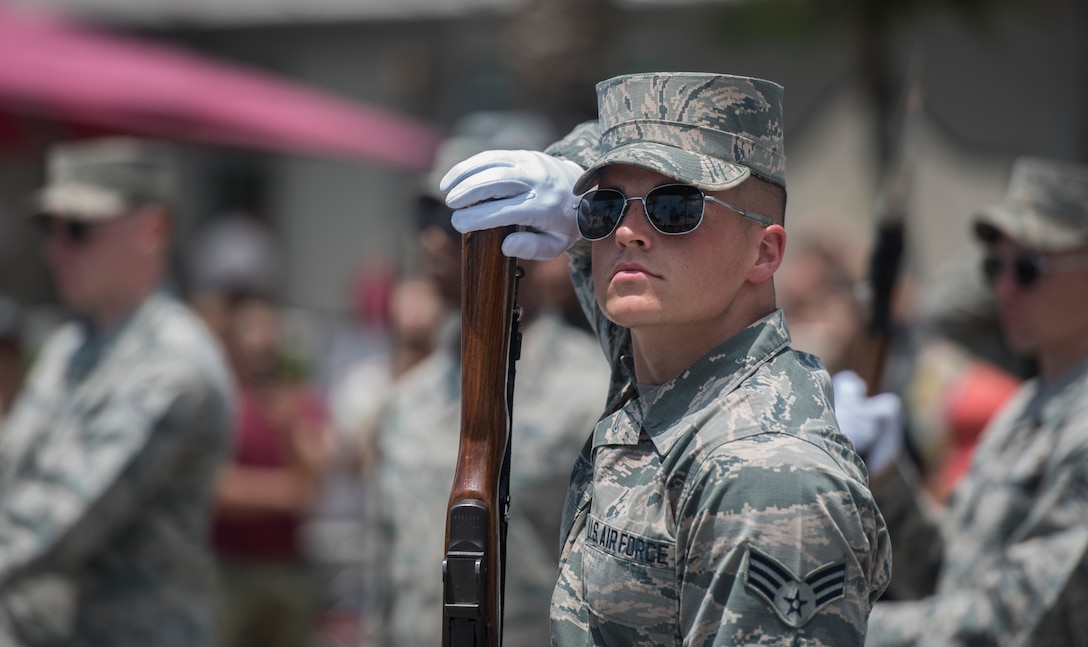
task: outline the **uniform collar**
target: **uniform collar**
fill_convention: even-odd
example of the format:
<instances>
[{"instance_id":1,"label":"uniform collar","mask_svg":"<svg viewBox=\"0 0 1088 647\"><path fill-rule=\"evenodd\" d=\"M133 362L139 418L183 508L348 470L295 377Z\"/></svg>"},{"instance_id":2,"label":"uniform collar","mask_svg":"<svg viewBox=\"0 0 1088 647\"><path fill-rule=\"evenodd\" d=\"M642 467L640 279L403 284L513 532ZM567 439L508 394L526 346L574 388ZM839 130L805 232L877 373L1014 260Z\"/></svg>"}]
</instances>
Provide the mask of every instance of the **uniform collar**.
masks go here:
<instances>
[{"instance_id":1,"label":"uniform collar","mask_svg":"<svg viewBox=\"0 0 1088 647\"><path fill-rule=\"evenodd\" d=\"M1083 385L1088 378L1088 356L1055 380L1048 382L1037 379L1034 392L1025 409L1024 417L1030 418L1034 424L1054 428L1059 427L1066 417L1084 399L1084 388L1074 385Z\"/></svg>"},{"instance_id":2,"label":"uniform collar","mask_svg":"<svg viewBox=\"0 0 1088 647\"><path fill-rule=\"evenodd\" d=\"M684 419L702 410L712 401L736 389L762 365L789 345L790 339L782 311L776 310L747 327L699 359L676 377L664 384L647 398L634 397L621 409L598 424L594 436L594 447L605 445L633 445L638 443L640 432L644 429L662 456L690 429Z\"/></svg>"}]
</instances>

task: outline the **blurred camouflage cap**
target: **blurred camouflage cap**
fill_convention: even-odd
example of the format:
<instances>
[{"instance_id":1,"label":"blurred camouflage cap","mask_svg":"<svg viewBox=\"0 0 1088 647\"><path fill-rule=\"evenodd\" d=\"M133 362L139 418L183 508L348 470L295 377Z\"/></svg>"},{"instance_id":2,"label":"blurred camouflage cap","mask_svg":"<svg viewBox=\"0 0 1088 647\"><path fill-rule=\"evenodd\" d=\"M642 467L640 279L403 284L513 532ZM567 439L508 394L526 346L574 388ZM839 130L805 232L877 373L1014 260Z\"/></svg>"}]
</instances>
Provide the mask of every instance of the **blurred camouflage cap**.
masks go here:
<instances>
[{"instance_id":1,"label":"blurred camouflage cap","mask_svg":"<svg viewBox=\"0 0 1088 647\"><path fill-rule=\"evenodd\" d=\"M127 209L146 202L170 203L173 189L172 169L169 150L163 142L123 137L118 137L58 144L49 151L47 162L47 185L32 197L32 215L49 214L89 221L110 219L123 215Z\"/></svg>"},{"instance_id":2,"label":"blurred camouflage cap","mask_svg":"<svg viewBox=\"0 0 1088 647\"><path fill-rule=\"evenodd\" d=\"M422 178L416 224L419 229L435 226L442 228L452 235L461 236L453 229L450 219L452 211L445 205L445 195L439 188L441 180L454 165L479 153L489 150L541 150L555 139L555 132L550 122L541 114L525 111L477 111L462 117L452 128L450 136L443 141L438 148L432 170Z\"/></svg>"},{"instance_id":3,"label":"blurred camouflage cap","mask_svg":"<svg viewBox=\"0 0 1088 647\"><path fill-rule=\"evenodd\" d=\"M983 241L990 242L1002 235L1025 247L1046 251L1061 251L1088 244L1088 166L1064 161L1022 156L1014 162L1009 184L1003 202L983 208L974 217L974 233Z\"/></svg>"},{"instance_id":4,"label":"blurred camouflage cap","mask_svg":"<svg viewBox=\"0 0 1088 647\"><path fill-rule=\"evenodd\" d=\"M422 193L444 203L445 195L439 188L442 177L456 164L476 154L489 150L542 150L555 139L555 133L549 121L541 114L519 111L481 111L468 114L456 123L449 137L442 142L437 151L431 172L425 178Z\"/></svg>"},{"instance_id":5,"label":"blurred camouflage cap","mask_svg":"<svg viewBox=\"0 0 1088 647\"><path fill-rule=\"evenodd\" d=\"M615 164L629 164L646 168L709 191L729 189L740 184L753 174L784 188L786 184L782 126L782 87L772 82L748 77L703 73L652 73L619 76L597 84L598 110L601 131L600 155L575 185L574 193L581 193L596 185L602 168Z\"/></svg>"}]
</instances>

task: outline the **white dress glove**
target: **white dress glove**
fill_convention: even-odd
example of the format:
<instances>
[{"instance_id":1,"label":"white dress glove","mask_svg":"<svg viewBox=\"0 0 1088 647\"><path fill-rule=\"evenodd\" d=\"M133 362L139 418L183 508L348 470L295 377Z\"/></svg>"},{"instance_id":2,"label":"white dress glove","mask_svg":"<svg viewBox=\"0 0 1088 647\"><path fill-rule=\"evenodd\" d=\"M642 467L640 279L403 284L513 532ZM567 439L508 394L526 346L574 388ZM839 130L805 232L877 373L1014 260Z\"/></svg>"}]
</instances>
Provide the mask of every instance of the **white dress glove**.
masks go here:
<instances>
[{"instance_id":1,"label":"white dress glove","mask_svg":"<svg viewBox=\"0 0 1088 647\"><path fill-rule=\"evenodd\" d=\"M866 385L858 375L851 371L842 371L833 376L835 412L842 432L848 436L865 462L871 474L878 474L891 464L903 445L904 429L901 417L901 402L898 396L892 393L884 393L871 397L866 397Z\"/></svg>"},{"instance_id":2,"label":"white dress glove","mask_svg":"<svg viewBox=\"0 0 1088 647\"><path fill-rule=\"evenodd\" d=\"M580 238L575 210L580 197L573 194L573 186L584 170L577 164L536 151L522 150L490 150L473 156L455 165L441 180L440 188L446 195L446 205L455 210L451 220L453 227L461 233L514 225L527 228L509 235L503 240L502 251L506 256L532 260L544 260L559 256Z\"/></svg>"}]
</instances>

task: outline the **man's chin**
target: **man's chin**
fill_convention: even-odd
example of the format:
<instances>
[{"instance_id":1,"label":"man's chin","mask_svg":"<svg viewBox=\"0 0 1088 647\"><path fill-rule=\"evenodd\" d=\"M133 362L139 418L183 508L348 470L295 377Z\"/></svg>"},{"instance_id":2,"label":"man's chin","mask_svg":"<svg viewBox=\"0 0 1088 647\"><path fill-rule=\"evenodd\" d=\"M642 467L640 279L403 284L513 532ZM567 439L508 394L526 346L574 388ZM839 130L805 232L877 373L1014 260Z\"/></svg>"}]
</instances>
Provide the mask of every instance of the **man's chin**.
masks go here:
<instances>
[{"instance_id":1,"label":"man's chin","mask_svg":"<svg viewBox=\"0 0 1088 647\"><path fill-rule=\"evenodd\" d=\"M57 293L58 299L61 305L66 309L76 314L86 313L91 310L91 305L88 298L80 292L70 289L58 288Z\"/></svg>"},{"instance_id":2,"label":"man's chin","mask_svg":"<svg viewBox=\"0 0 1088 647\"><path fill-rule=\"evenodd\" d=\"M608 319L618 325L630 328L660 324L662 317L662 307L655 301L628 297L610 300L602 309Z\"/></svg>"}]
</instances>

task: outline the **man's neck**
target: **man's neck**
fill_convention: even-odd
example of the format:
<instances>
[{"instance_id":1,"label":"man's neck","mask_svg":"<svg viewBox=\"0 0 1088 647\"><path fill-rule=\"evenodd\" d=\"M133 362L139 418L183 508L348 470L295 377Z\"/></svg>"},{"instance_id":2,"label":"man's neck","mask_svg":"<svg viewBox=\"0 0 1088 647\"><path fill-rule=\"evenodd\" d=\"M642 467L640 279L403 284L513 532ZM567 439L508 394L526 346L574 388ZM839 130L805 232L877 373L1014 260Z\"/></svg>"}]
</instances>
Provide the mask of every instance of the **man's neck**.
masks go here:
<instances>
[{"instance_id":1,"label":"man's neck","mask_svg":"<svg viewBox=\"0 0 1088 647\"><path fill-rule=\"evenodd\" d=\"M1086 348L1066 348L1064 352L1059 352L1040 355L1037 360L1041 380L1045 383L1053 383L1059 381L1071 371L1076 369L1088 360L1088 338L1083 345Z\"/></svg>"},{"instance_id":2,"label":"man's neck","mask_svg":"<svg viewBox=\"0 0 1088 647\"><path fill-rule=\"evenodd\" d=\"M678 375L698 360L760 319L771 312L758 315L752 315L715 328L708 332L705 326L694 326L690 329L672 326L665 330L646 330L632 331L632 341L636 375L638 383L646 385L661 385Z\"/></svg>"},{"instance_id":3,"label":"man's neck","mask_svg":"<svg viewBox=\"0 0 1088 647\"><path fill-rule=\"evenodd\" d=\"M152 285L110 303L105 303L88 314L91 321L96 330L103 333L108 333L114 331L126 322L143 304L156 291Z\"/></svg>"}]
</instances>

